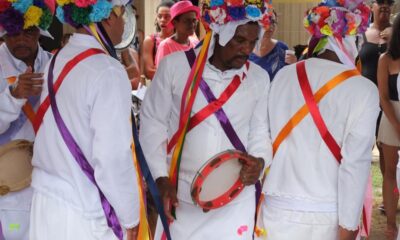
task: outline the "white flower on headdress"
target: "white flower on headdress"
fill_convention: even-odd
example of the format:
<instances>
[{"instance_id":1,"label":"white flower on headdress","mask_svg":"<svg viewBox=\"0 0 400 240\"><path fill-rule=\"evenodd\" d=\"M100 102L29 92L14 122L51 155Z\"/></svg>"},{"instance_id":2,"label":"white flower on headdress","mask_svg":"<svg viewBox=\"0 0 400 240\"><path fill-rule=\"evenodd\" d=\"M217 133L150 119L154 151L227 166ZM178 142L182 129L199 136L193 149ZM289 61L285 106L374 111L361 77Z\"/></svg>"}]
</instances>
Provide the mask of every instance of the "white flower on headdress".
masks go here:
<instances>
[{"instance_id":1,"label":"white flower on headdress","mask_svg":"<svg viewBox=\"0 0 400 240\"><path fill-rule=\"evenodd\" d=\"M335 23L339 20L337 16L336 10L331 10L330 12L330 16L327 18L326 18L324 22L328 24L329 25L333 25L333 23Z\"/></svg>"},{"instance_id":2,"label":"white flower on headdress","mask_svg":"<svg viewBox=\"0 0 400 240\"><path fill-rule=\"evenodd\" d=\"M209 14L212 20L217 24L225 24L225 22L227 18L227 14L225 9L220 7L216 7L218 8L210 9Z\"/></svg>"}]
</instances>

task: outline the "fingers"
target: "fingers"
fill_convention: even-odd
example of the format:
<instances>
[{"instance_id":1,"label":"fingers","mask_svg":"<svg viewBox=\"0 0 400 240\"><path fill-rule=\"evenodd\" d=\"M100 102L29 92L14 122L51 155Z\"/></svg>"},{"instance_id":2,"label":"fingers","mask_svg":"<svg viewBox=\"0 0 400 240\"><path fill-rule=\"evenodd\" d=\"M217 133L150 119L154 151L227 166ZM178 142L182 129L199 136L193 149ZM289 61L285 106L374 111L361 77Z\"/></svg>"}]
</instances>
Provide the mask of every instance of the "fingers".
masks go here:
<instances>
[{"instance_id":1,"label":"fingers","mask_svg":"<svg viewBox=\"0 0 400 240\"><path fill-rule=\"evenodd\" d=\"M26 73L32 73L33 71L32 67L30 66L28 66L25 72Z\"/></svg>"},{"instance_id":2,"label":"fingers","mask_svg":"<svg viewBox=\"0 0 400 240\"><path fill-rule=\"evenodd\" d=\"M36 96L41 94L43 82L44 82L42 73L30 73L27 71L31 71L32 70L28 67L26 73L22 74L18 76L18 80L15 86L12 91L12 95L17 98L26 98L30 96Z\"/></svg>"},{"instance_id":3,"label":"fingers","mask_svg":"<svg viewBox=\"0 0 400 240\"><path fill-rule=\"evenodd\" d=\"M263 167L262 160L249 155L247 155L245 163L243 163L243 160L241 161L243 164L242 168L240 172L240 179L244 185L251 185L255 184L258 180L261 173Z\"/></svg>"}]
</instances>

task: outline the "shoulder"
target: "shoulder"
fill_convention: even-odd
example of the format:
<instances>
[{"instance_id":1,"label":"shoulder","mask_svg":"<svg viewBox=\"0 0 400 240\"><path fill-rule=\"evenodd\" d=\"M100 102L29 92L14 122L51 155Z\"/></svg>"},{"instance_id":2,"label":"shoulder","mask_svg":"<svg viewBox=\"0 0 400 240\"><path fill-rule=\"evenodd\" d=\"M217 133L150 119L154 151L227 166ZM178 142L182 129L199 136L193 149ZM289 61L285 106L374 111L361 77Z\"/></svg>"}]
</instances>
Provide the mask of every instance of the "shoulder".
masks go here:
<instances>
[{"instance_id":1,"label":"shoulder","mask_svg":"<svg viewBox=\"0 0 400 240\"><path fill-rule=\"evenodd\" d=\"M270 81L269 73L257 64L253 62L249 61L249 68L248 72L249 78L254 79L257 83L258 84L262 86L266 86L269 85Z\"/></svg>"},{"instance_id":2,"label":"shoulder","mask_svg":"<svg viewBox=\"0 0 400 240\"><path fill-rule=\"evenodd\" d=\"M278 40L277 45L278 47L284 50L287 50L288 49L288 45L287 44L283 42Z\"/></svg>"}]
</instances>

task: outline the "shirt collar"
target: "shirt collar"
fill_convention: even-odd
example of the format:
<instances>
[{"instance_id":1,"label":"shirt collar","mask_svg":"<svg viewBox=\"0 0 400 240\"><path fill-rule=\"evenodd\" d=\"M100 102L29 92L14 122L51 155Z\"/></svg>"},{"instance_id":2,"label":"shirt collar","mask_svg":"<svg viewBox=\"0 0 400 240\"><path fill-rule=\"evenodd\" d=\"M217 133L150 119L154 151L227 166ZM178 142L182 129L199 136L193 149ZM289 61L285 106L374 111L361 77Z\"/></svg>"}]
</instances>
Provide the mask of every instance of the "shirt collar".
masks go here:
<instances>
[{"instance_id":1,"label":"shirt collar","mask_svg":"<svg viewBox=\"0 0 400 240\"><path fill-rule=\"evenodd\" d=\"M203 77L206 78L210 78L219 81L229 80L229 81L236 75L240 76L241 80L243 81L242 75L243 76L247 76L248 74L248 69L246 66L246 64L241 67L242 68L236 69L231 69L223 71L220 70L213 65L208 61L206 62L206 66L204 70Z\"/></svg>"}]
</instances>

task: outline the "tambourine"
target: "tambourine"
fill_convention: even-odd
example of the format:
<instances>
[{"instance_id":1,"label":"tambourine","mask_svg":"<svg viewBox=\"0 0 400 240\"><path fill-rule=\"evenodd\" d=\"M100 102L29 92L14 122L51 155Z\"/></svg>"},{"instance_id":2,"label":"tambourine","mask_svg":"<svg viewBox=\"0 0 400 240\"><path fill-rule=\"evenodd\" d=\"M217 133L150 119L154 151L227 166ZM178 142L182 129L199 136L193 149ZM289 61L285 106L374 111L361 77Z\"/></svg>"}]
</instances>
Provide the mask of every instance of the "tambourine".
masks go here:
<instances>
[{"instance_id":1,"label":"tambourine","mask_svg":"<svg viewBox=\"0 0 400 240\"><path fill-rule=\"evenodd\" d=\"M33 143L25 140L15 140L1 146L0 147L0 196L12 192L19 191L29 186L30 186L33 167L31 163L33 147Z\"/></svg>"},{"instance_id":2,"label":"tambourine","mask_svg":"<svg viewBox=\"0 0 400 240\"><path fill-rule=\"evenodd\" d=\"M215 209L224 206L233 200L241 193L245 186L240 179L240 171L243 165L239 160L240 159L246 162L249 161L241 151L233 150L227 150L213 157L204 164L196 174L191 186L191 195L194 203L205 210Z\"/></svg>"},{"instance_id":3,"label":"tambourine","mask_svg":"<svg viewBox=\"0 0 400 240\"><path fill-rule=\"evenodd\" d=\"M134 39L136 35L136 30L137 26L135 12L131 5L127 5L126 7L125 5L125 11L123 17L125 23L124 28L124 30L121 43L115 46L115 49L120 50L127 48L132 42Z\"/></svg>"}]
</instances>

